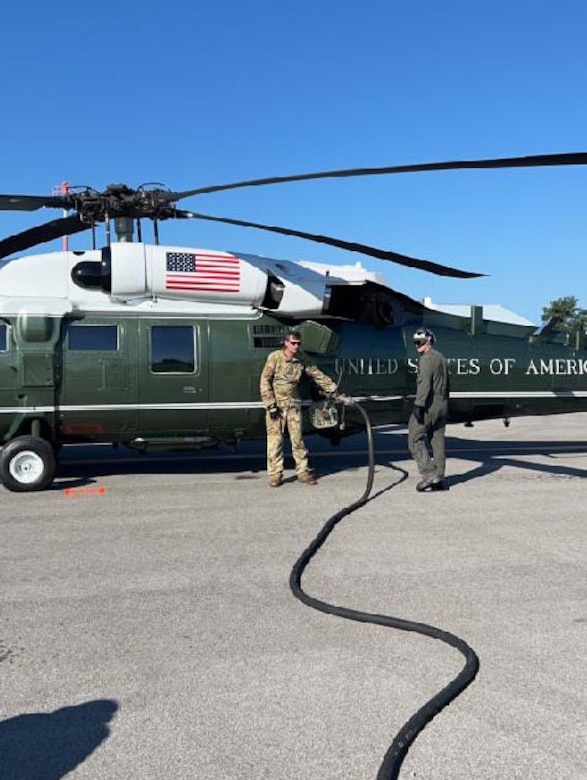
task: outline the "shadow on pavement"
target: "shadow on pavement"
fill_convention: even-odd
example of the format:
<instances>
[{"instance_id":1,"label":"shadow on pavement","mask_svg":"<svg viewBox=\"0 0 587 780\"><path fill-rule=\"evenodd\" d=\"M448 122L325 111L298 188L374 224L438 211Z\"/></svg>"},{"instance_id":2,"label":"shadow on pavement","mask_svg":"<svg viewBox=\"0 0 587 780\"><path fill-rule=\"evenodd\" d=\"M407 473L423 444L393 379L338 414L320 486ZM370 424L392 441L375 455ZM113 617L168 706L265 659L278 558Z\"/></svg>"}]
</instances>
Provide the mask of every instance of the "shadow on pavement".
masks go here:
<instances>
[{"instance_id":1,"label":"shadow on pavement","mask_svg":"<svg viewBox=\"0 0 587 780\"><path fill-rule=\"evenodd\" d=\"M116 448L104 445L64 447L62 453L53 489L90 484L100 477L118 474L232 474L235 479L249 479L265 475L265 443L261 441L244 442L236 451L222 445L214 450L187 451L143 454L123 447ZM479 441L447 435L446 444L451 486L481 478L506 466L542 473L587 478L587 470L554 462L557 455L587 454L587 443L563 441ZM366 437L359 433L349 437L336 446L320 436L306 437L313 467L318 476L331 475L353 468L366 467L368 462ZM375 465L387 467L393 462L410 462L405 429L374 431ZM471 462L471 470L464 474L450 475L450 457ZM532 455L551 456L553 463L535 463L522 459ZM293 462L286 447L286 469L292 469Z\"/></svg>"},{"instance_id":2,"label":"shadow on pavement","mask_svg":"<svg viewBox=\"0 0 587 780\"><path fill-rule=\"evenodd\" d=\"M0 777L4 780L56 780L64 777L83 762L110 734L109 723L119 708L114 700L96 700L73 706L64 707L50 713L20 715L0 722Z\"/></svg>"}]
</instances>

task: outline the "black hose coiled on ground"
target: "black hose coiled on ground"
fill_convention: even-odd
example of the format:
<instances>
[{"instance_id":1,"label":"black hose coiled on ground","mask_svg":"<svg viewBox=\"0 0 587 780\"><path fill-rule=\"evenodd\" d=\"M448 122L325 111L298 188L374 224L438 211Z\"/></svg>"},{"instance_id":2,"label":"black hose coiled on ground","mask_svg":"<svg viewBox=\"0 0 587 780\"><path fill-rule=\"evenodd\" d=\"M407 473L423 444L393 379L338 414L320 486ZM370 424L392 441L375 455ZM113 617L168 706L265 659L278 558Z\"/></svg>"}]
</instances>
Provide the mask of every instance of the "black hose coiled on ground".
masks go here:
<instances>
[{"instance_id":1,"label":"black hose coiled on ground","mask_svg":"<svg viewBox=\"0 0 587 780\"><path fill-rule=\"evenodd\" d=\"M419 633L443 641L461 652L466 662L460 673L445 687L428 701L404 724L393 740L378 771L377 780L396 780L405 757L412 743L429 722L473 681L479 668L478 656L465 641L450 633L426 624L413 622L389 616L367 613L330 604L308 595L301 589L301 579L304 571L312 558L321 547L340 520L365 504L369 498L374 478L374 452L372 428L367 414L357 402L353 401L353 405L359 410L365 420L368 443L369 470L366 489L360 499L339 511L328 520L316 537L301 555L293 567L290 576L290 587L294 596L307 605L322 612L357 621L381 625L401 630Z\"/></svg>"}]
</instances>

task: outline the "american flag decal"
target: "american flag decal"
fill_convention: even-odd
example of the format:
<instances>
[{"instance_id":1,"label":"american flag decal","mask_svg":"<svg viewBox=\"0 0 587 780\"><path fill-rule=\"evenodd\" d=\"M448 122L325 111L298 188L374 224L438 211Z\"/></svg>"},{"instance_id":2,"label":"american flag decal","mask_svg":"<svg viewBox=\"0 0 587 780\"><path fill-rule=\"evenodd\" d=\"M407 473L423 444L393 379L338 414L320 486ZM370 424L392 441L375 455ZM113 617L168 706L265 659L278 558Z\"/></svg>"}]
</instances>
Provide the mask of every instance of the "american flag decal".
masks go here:
<instances>
[{"instance_id":1,"label":"american flag decal","mask_svg":"<svg viewBox=\"0 0 587 780\"><path fill-rule=\"evenodd\" d=\"M165 285L167 290L238 293L240 289L240 261L238 257L227 255L221 255L210 253L166 252L166 270Z\"/></svg>"}]
</instances>

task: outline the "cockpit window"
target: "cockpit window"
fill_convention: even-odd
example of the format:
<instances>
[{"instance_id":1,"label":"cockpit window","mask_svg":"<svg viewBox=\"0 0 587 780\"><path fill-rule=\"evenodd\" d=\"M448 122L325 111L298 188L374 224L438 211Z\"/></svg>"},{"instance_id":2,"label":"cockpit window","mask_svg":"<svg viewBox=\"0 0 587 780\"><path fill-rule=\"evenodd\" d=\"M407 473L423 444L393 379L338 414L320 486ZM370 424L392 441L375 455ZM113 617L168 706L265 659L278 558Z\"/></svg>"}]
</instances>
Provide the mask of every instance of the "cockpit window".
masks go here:
<instances>
[{"instance_id":1,"label":"cockpit window","mask_svg":"<svg viewBox=\"0 0 587 780\"><path fill-rule=\"evenodd\" d=\"M114 351L118 349L118 326L114 325L94 325L90 324L84 325L71 325L68 330L68 346L69 350L84 351L98 350L103 351Z\"/></svg>"},{"instance_id":2,"label":"cockpit window","mask_svg":"<svg viewBox=\"0 0 587 780\"><path fill-rule=\"evenodd\" d=\"M5 324L0 324L0 351L8 351L8 326Z\"/></svg>"}]
</instances>

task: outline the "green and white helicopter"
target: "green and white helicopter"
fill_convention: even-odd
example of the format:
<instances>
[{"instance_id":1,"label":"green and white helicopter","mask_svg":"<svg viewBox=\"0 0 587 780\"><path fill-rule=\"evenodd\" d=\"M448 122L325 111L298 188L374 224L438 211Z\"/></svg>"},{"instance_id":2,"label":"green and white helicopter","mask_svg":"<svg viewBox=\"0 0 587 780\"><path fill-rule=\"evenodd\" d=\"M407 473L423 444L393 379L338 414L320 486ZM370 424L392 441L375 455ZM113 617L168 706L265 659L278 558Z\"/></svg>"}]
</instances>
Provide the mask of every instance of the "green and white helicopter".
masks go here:
<instances>
[{"instance_id":1,"label":"green and white helicopter","mask_svg":"<svg viewBox=\"0 0 587 780\"><path fill-rule=\"evenodd\" d=\"M386 285L381 276L354 265L347 266L279 260L260 256L192 247L159 245L159 223L169 219L196 219L248 227L296 237L442 275L467 278L478 274L327 236L178 209L178 201L217 191L315 179L458 169L586 165L587 152L343 170L253 180L175 192L156 186L135 189L113 184L102 192L86 189L50 196L0 195L0 210L61 209L68 214L0 241L0 478L7 490L23 492L43 489L53 482L60 446L75 443L122 443L137 450L203 448L265 436L265 412L259 396L259 377L268 352L278 347L291 328L302 332L305 353L329 375L340 378L340 390L360 403L374 424L406 423L411 411L418 365L411 338L418 327L433 329L451 366L450 421L467 423L483 419L587 411L587 353L582 333L573 341L554 330L537 333L533 325L496 322L485 317L482 307L472 307L467 317L436 311ZM344 413L344 430L338 414L308 415L308 425L335 441L363 426L363 417L350 406ZM90 229L94 235L94 248L87 251L62 251L13 257L42 243ZM154 222L154 244L141 241L143 220ZM95 249L95 227L106 225L106 245ZM314 413L322 403L309 396Z\"/></svg>"}]
</instances>

